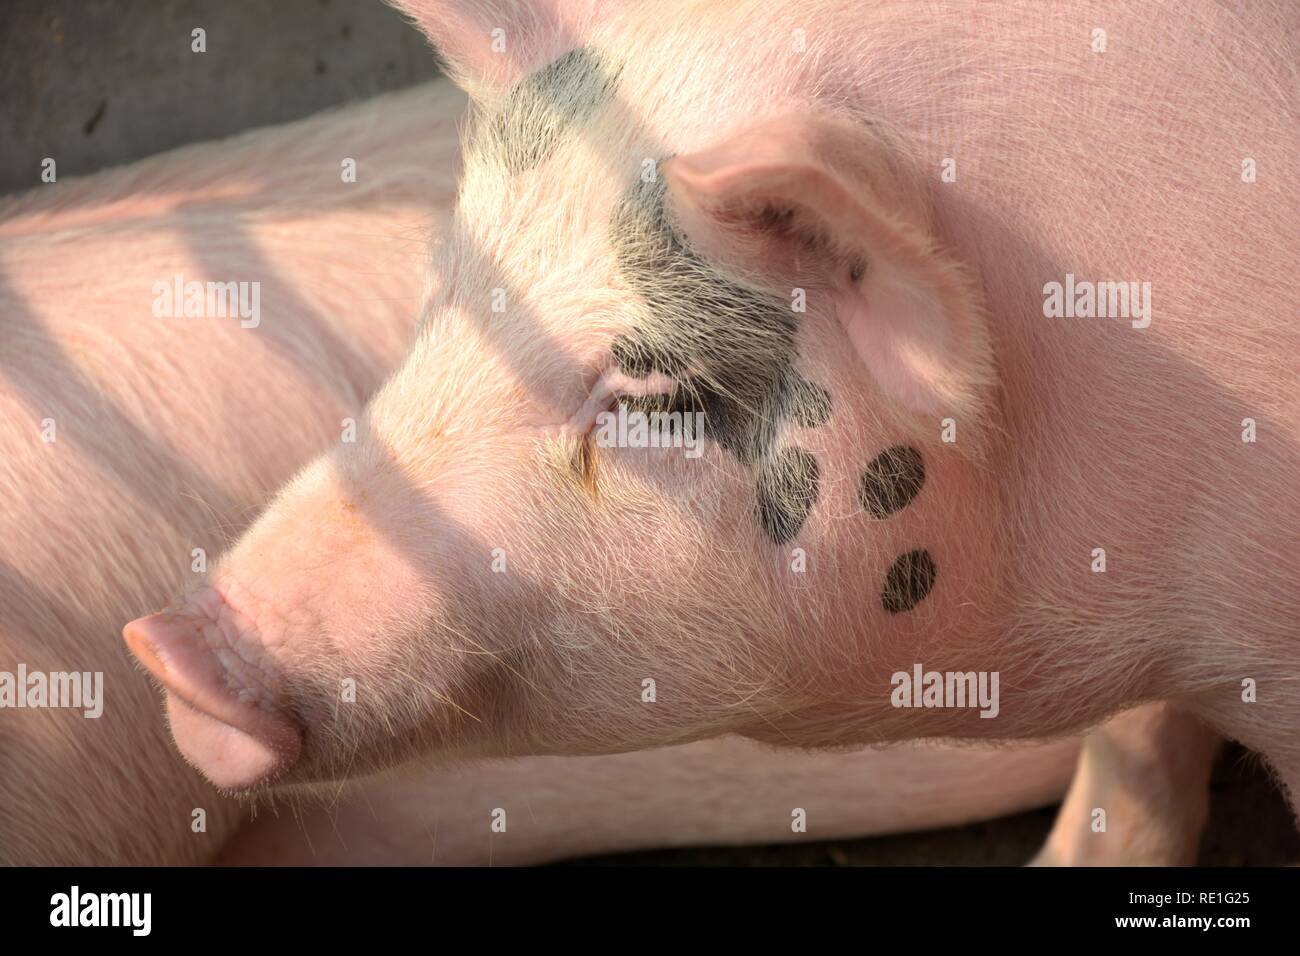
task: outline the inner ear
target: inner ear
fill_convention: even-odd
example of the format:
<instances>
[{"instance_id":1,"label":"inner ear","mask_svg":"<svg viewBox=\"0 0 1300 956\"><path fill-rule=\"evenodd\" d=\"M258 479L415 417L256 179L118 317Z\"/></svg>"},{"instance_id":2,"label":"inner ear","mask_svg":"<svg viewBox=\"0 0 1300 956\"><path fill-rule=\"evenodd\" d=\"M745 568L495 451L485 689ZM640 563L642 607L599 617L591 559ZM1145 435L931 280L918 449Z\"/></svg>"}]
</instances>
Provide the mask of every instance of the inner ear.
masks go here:
<instances>
[{"instance_id":1,"label":"inner ear","mask_svg":"<svg viewBox=\"0 0 1300 956\"><path fill-rule=\"evenodd\" d=\"M792 282L824 297L861 361L886 396L910 410L959 414L979 407L992 380L992 361L976 288L928 231L929 211L923 194L871 131L839 117L799 116L767 121L703 151L674 158L663 165L671 210L680 229L701 254L742 273L757 274L768 286Z\"/></svg>"},{"instance_id":2,"label":"inner ear","mask_svg":"<svg viewBox=\"0 0 1300 956\"><path fill-rule=\"evenodd\" d=\"M781 191L773 181L762 190L727 191L704 201L681 187L689 175L674 159L667 168L671 209L679 229L688 237L694 249L708 260L772 285L798 281L808 285L832 285L837 278L860 279L865 275L867 263L862 252L839 245L827 222L798 196L796 190Z\"/></svg>"},{"instance_id":3,"label":"inner ear","mask_svg":"<svg viewBox=\"0 0 1300 956\"><path fill-rule=\"evenodd\" d=\"M838 243L836 235L828 230L827 225L813 210L793 200L765 200L762 205L751 209L746 216L737 215L733 229L768 236L770 240L765 272L784 278L814 278L821 284L832 286L858 282L865 278L868 266L867 257L861 249Z\"/></svg>"}]
</instances>

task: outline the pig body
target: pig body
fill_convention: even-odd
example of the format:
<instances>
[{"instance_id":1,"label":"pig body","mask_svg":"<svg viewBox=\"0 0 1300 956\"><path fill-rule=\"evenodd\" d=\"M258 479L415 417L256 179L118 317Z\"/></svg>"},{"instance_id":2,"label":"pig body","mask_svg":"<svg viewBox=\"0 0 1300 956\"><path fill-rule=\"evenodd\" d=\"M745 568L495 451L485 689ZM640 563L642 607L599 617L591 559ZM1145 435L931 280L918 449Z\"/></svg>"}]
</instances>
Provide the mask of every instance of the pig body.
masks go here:
<instances>
[{"instance_id":1,"label":"pig body","mask_svg":"<svg viewBox=\"0 0 1300 956\"><path fill-rule=\"evenodd\" d=\"M1296 11L1278 3L1239 17L1207 3L1185 12L1125 4L1060 17L1032 4L699 4L618 8L411 3L403 4L440 47L476 101L457 218L436 251L424 323L402 366L366 408L357 440L302 470L200 588L172 610L128 625L127 642L164 685L179 747L217 785L236 790L325 782L418 758L615 752L733 733L792 747L841 746L917 737L1020 738L1068 734L1142 701L1171 700L1265 755L1293 791L1300 785L1296 567L1296 334L1283 278L1296 256ZM703 456L595 438L601 415L650 410L704 416ZM998 679L997 702L932 701L909 682L928 673Z\"/></svg>"},{"instance_id":2,"label":"pig body","mask_svg":"<svg viewBox=\"0 0 1300 956\"><path fill-rule=\"evenodd\" d=\"M1070 776L1077 740L1000 749L922 745L830 754L777 750L732 736L678 746L596 757L538 757L476 763L430 772L414 770L343 784L325 807L303 804L292 815L263 813L239 832L218 858L222 865L529 865L582 856L671 847L782 844L860 837L960 825L1053 803L1062 793ZM1027 856L1015 846L998 846L985 862L1016 866ZM1136 829L1152 820L1145 814L1131 819ZM795 828L796 810L802 810L807 827ZM1068 862L1064 851L1040 862ZM1094 840L1089 853L1105 852Z\"/></svg>"},{"instance_id":3,"label":"pig body","mask_svg":"<svg viewBox=\"0 0 1300 956\"><path fill-rule=\"evenodd\" d=\"M275 486L313 454L330 445L397 359L410 333L422 288L418 265L434 213L449 206L460 155L454 132L464 96L443 83L277 129L180 150L95 176L47 185L0 203L0 605L0 671L101 673L102 715L88 720L81 710L4 708L0 719L0 863L182 863L209 860L234 829L239 810L177 758L152 694L115 638L121 618L157 602L195 576L196 547L215 557ZM261 323L243 328L239 317L161 316L151 311L155 282L170 286L178 273L185 281L260 282ZM340 179L342 158L355 157L359 170L355 184Z\"/></svg>"}]
</instances>

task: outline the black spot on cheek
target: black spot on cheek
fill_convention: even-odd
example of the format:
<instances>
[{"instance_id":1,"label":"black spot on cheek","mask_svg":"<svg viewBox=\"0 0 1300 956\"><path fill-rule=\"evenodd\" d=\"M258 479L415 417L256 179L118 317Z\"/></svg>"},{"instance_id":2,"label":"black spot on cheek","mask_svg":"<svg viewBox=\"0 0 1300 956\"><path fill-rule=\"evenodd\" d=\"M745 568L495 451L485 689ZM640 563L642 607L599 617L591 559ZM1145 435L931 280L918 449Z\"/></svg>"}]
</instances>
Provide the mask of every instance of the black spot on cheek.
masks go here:
<instances>
[{"instance_id":1,"label":"black spot on cheek","mask_svg":"<svg viewBox=\"0 0 1300 956\"><path fill-rule=\"evenodd\" d=\"M859 497L863 508L874 518L886 518L910 504L923 487L925 479L924 463L920 451L908 446L898 445L888 449L876 457L864 470L859 489Z\"/></svg>"},{"instance_id":2,"label":"black spot on cheek","mask_svg":"<svg viewBox=\"0 0 1300 956\"><path fill-rule=\"evenodd\" d=\"M892 614L911 610L931 592L937 571L933 560L927 550L921 549L908 552L898 557L888 570L881 598L883 608Z\"/></svg>"},{"instance_id":3,"label":"black spot on cheek","mask_svg":"<svg viewBox=\"0 0 1300 956\"><path fill-rule=\"evenodd\" d=\"M757 505L759 521L765 533L775 544L784 544L796 536L816 501L819 489L819 468L814 454L800 448L788 448L760 467L757 478Z\"/></svg>"}]
</instances>

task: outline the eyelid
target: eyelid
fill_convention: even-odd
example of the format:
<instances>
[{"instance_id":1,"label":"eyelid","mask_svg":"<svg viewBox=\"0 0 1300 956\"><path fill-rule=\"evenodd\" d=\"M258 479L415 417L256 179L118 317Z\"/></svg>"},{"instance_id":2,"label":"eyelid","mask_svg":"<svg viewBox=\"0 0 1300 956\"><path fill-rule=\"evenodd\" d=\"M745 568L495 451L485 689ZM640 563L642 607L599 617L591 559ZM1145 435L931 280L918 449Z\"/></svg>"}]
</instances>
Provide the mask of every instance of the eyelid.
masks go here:
<instances>
[{"instance_id":1,"label":"eyelid","mask_svg":"<svg viewBox=\"0 0 1300 956\"><path fill-rule=\"evenodd\" d=\"M662 373L655 373L643 379L636 379L615 368L611 368L601 375L592 388L588 398L563 427L564 431L576 437L589 434L596 424L597 415L613 408L621 397L651 395L674 394L678 386L673 379Z\"/></svg>"}]
</instances>

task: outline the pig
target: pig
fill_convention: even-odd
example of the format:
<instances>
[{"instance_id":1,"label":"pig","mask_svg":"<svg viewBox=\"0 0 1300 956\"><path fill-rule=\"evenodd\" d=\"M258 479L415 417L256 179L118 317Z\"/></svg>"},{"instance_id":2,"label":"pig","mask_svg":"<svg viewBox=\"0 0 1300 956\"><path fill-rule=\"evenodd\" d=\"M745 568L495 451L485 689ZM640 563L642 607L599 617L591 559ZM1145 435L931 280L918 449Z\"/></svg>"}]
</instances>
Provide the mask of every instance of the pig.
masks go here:
<instances>
[{"instance_id":1,"label":"pig","mask_svg":"<svg viewBox=\"0 0 1300 956\"><path fill-rule=\"evenodd\" d=\"M161 684L178 748L215 786L236 793L295 793L392 767L487 757L614 754L732 734L790 748L854 747L904 739L1031 740L1082 732L1138 704L1162 703L1265 757L1295 803L1300 790L1297 558L1295 328L1284 278L1297 246L1296 9L1265 3L1230 17L1207 4L1188 12L1127 3L1063 13L1028 3L456 4L400 3L434 42L474 102L456 216L430 257L445 282L427 294L419 335L358 422L357 442L336 447L297 473L199 586L123 629L128 647ZM681 422L667 446L596 438L605 421L652 412ZM683 454L688 416L702 454Z\"/></svg>"},{"instance_id":2,"label":"pig","mask_svg":"<svg viewBox=\"0 0 1300 956\"><path fill-rule=\"evenodd\" d=\"M291 125L179 150L91 177L62 179L0 202L0 655L0 676L69 671L102 675L97 715L87 718L84 709L0 707L0 864L184 864L210 861L248 814L181 761L157 712L157 700L117 638L122 621L183 586L204 553L216 556L276 487L313 455L328 447L402 354L420 301L423 237L451 204L460 152L455 131L465 97L443 82ZM151 312L155 284L169 285L177 273L191 281L260 282L260 324L246 328L239 317L160 317ZM342 158L357 160L356 182L341 181Z\"/></svg>"},{"instance_id":3,"label":"pig","mask_svg":"<svg viewBox=\"0 0 1300 956\"><path fill-rule=\"evenodd\" d=\"M151 694L115 637L117 621L163 598L193 574L195 546L214 554L293 468L339 439L339 424L396 364L414 326L422 281L420 235L443 222L453 194L463 96L444 82L284 127L187 148L122 169L51 184L0 202L0 413L4 492L0 515L0 674L71 669L104 675L98 717L56 709L0 709L0 864L106 864L269 863L539 862L580 853L683 843L793 839L783 801L808 804L813 837L870 834L961 823L1050 803L1063 794L1077 745L1073 739L1015 752L936 749L791 756L728 739L615 758L523 761L360 783L326 806L298 806L293 817L264 812L250 823L248 809L220 794L178 758ZM261 281L261 322L151 315L153 284L179 273L193 281ZM509 840L486 843L477 825L484 799L512 807L526 799L540 822L517 818ZM358 160L356 183L335 180L342 156ZM40 443L43 417L54 420L53 442ZM765 805L751 800L755 788L772 794ZM432 812L432 844L419 841ZM266 397L241 408L238 394Z\"/></svg>"},{"instance_id":4,"label":"pig","mask_svg":"<svg viewBox=\"0 0 1300 956\"><path fill-rule=\"evenodd\" d=\"M1197 7L1218 43L1208 57L1187 14L1116 4L1093 17L1050 17L1033 5L673 4L671 8L404 3L475 100L458 216L432 260L447 284L429 291L419 338L363 416L356 439L301 471L195 593L124 628L127 645L162 684L178 748L218 786L239 793L308 787L407 762L511 754L615 753L725 734L808 749L928 737L1007 740L1070 734L1144 701L1166 701L1263 754L1295 795L1295 590L1294 387L1281 277L1295 250L1295 12L1265 4L1240 19ZM645 409L704 417L702 457L596 443L591 436L602 414ZM928 706L906 686L912 673L999 676L997 707ZM1097 315L1096 288L1124 315ZM1060 307L1080 276L1089 293ZM1195 182L1196 204L1168 200Z\"/></svg>"}]
</instances>

